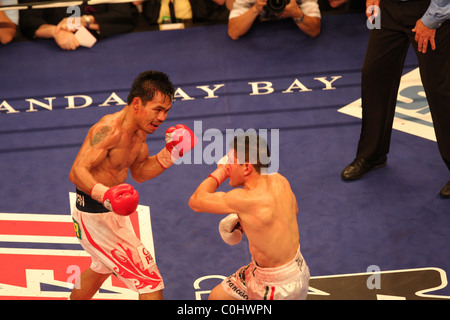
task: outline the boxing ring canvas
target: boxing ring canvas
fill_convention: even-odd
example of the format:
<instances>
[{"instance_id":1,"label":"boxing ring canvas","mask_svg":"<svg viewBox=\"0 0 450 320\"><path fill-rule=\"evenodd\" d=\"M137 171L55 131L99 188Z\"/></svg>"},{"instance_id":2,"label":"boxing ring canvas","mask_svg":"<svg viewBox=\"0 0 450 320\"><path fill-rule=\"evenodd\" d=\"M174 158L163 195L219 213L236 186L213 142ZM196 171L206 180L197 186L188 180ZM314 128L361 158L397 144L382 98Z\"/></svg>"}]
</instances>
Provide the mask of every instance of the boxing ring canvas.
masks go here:
<instances>
[{"instance_id":1,"label":"boxing ring canvas","mask_svg":"<svg viewBox=\"0 0 450 320\"><path fill-rule=\"evenodd\" d=\"M450 298L447 276L450 271L450 201L439 198L438 193L449 177L430 130L426 99L417 78L417 59L411 51L406 60L396 122L387 167L369 174L359 181L347 183L340 180L340 171L354 159L359 136L360 74L368 37L365 19L362 15L324 16L321 36L313 40L303 35L291 21L258 24L242 39L234 42L228 38L225 25L125 34L98 42L91 49L81 48L73 52L63 52L52 41L18 42L0 48L0 194L0 299L67 299L77 274L89 265L90 260L77 243L71 216L70 195L75 189L68 179L69 170L89 128L104 115L120 110L124 106L131 83L138 73L152 69L167 73L177 89L176 98L167 120L148 140L150 154L155 154L164 147L164 131L172 125L183 123L195 129L201 142L196 151L155 179L139 184L127 179L140 193L141 212L132 217L137 233L154 252L165 283L164 298L172 300L206 299L210 290L224 278L251 260L246 239L234 247L223 243L218 232L220 216L193 212L187 205L189 197L198 185L216 166L208 161L226 150L225 134L240 129L265 132L276 160L272 169L287 177L298 200L301 249L311 271L309 299L429 299ZM96 299L133 299L138 298L113 277L102 287Z\"/></svg>"}]
</instances>

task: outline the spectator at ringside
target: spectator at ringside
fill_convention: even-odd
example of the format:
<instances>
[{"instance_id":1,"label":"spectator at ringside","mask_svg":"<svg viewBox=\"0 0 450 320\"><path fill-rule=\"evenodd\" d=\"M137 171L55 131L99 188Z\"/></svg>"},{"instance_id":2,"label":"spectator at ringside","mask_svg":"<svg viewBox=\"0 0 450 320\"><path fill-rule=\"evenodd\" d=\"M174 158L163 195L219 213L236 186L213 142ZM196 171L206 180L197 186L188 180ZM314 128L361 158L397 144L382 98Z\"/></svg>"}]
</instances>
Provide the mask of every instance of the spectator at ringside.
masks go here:
<instances>
[{"instance_id":1,"label":"spectator at ringside","mask_svg":"<svg viewBox=\"0 0 450 320\"><path fill-rule=\"evenodd\" d=\"M20 10L20 29L23 35L31 39L41 38L48 39L54 39L58 46L65 50L75 50L79 46L79 42L74 35L75 29L68 30L67 19L69 17L73 18L75 14L70 11L67 14L67 7L60 8L32 9ZM120 3L110 4L88 5L84 5L80 6L81 12L80 24L90 31L99 40L114 35L131 31L135 25L136 19L136 7L130 3ZM37 2L34 0L19 0L19 3Z\"/></svg>"},{"instance_id":2,"label":"spectator at ringside","mask_svg":"<svg viewBox=\"0 0 450 320\"><path fill-rule=\"evenodd\" d=\"M315 37L319 35L321 28L321 14L319 9L318 0L290 0L282 11L278 13L268 7L268 0L235 0L229 17L228 30L228 34L231 39L235 40L247 33L257 19L270 19L291 18L300 30L311 37Z\"/></svg>"}]
</instances>

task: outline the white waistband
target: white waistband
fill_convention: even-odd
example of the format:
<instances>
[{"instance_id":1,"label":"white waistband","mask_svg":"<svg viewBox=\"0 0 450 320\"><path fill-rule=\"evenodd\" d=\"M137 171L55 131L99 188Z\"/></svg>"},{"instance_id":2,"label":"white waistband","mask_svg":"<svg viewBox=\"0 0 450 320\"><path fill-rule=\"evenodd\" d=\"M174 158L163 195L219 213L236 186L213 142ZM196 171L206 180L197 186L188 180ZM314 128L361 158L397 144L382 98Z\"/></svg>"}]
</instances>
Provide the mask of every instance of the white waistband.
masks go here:
<instances>
[{"instance_id":1,"label":"white waistband","mask_svg":"<svg viewBox=\"0 0 450 320\"><path fill-rule=\"evenodd\" d=\"M289 262L281 266L272 268L266 268L258 267L255 263L255 269L254 273L256 278L266 283L274 284L288 282L299 278L302 272L304 271L306 264L302 255L299 248L294 258Z\"/></svg>"}]
</instances>

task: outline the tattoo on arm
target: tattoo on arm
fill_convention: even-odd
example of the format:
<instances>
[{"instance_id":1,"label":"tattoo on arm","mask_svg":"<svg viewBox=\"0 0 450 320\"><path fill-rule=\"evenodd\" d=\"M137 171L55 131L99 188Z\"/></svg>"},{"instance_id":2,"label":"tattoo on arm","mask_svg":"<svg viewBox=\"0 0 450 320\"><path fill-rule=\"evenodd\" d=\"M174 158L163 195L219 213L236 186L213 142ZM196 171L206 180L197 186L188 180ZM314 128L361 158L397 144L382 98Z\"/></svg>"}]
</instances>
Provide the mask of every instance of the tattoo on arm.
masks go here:
<instances>
[{"instance_id":1,"label":"tattoo on arm","mask_svg":"<svg viewBox=\"0 0 450 320\"><path fill-rule=\"evenodd\" d=\"M95 134L91 141L91 146L94 146L102 141L108 134L112 129L110 126L105 126L101 128L100 131Z\"/></svg>"}]
</instances>

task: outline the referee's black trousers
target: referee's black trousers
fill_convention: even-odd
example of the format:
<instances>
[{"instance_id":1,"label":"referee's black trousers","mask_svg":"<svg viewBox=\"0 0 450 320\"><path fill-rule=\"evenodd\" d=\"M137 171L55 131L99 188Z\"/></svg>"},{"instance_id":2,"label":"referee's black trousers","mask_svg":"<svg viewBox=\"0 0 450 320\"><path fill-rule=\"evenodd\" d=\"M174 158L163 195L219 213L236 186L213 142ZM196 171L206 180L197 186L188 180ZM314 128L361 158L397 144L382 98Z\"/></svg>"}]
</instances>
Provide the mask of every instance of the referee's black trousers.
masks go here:
<instances>
[{"instance_id":1,"label":"referee's black trousers","mask_svg":"<svg viewBox=\"0 0 450 320\"><path fill-rule=\"evenodd\" d=\"M412 31L418 19L422 17L430 4L430 0L403 1L393 0L381 0L381 29L374 29L370 31L368 46L362 71L362 103L363 113L361 134L358 146L357 157L372 161L383 159L388 154L399 85L408 48L411 44L417 55L421 78L427 98L432 117L440 153L445 163L450 171L450 20L448 20L437 29L435 38L436 50L432 50L429 43L426 54L417 51L418 43L414 40L415 35Z\"/></svg>"}]
</instances>

